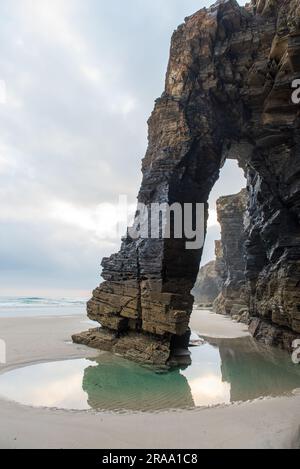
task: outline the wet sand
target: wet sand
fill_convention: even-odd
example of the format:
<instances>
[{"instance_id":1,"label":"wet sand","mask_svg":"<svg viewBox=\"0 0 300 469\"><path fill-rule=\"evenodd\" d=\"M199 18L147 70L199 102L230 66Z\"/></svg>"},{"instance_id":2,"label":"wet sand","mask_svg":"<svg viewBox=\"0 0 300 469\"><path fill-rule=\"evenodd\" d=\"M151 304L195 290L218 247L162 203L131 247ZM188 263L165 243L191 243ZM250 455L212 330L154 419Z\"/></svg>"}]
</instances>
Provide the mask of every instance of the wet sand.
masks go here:
<instances>
[{"instance_id":1,"label":"wet sand","mask_svg":"<svg viewBox=\"0 0 300 469\"><path fill-rule=\"evenodd\" d=\"M250 334L246 325L239 323L235 323L228 317L219 315L207 310L195 309L191 318L191 322L190 323L191 329L201 334L201 336L206 337L225 339L232 339L242 337L249 337Z\"/></svg>"},{"instance_id":2,"label":"wet sand","mask_svg":"<svg viewBox=\"0 0 300 469\"><path fill-rule=\"evenodd\" d=\"M170 448L300 448L300 393L296 393L293 397L272 398L239 404L201 410L152 413L123 414L97 413L90 411L68 411L28 407L0 399L0 448L145 448L149 449ZM28 364L72 358L93 357L98 355L97 351L70 343L70 334L89 328L84 315L78 316L52 317L0 318L0 339L5 340L7 345L7 365L0 365L0 372ZM235 324L229 319L204 311L195 311L192 320L192 328L207 337L234 338L248 335L245 325Z\"/></svg>"}]
</instances>

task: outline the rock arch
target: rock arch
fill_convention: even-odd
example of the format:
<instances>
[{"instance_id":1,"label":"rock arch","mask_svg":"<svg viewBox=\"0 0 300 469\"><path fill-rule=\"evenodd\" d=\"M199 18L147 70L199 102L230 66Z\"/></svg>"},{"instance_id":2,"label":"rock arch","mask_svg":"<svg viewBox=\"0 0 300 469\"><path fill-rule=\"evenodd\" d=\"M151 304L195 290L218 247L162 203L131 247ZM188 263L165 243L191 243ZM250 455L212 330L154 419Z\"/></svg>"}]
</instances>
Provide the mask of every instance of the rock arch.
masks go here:
<instances>
[{"instance_id":1,"label":"rock arch","mask_svg":"<svg viewBox=\"0 0 300 469\"><path fill-rule=\"evenodd\" d=\"M255 335L288 347L291 335L300 333L300 235L299 224L300 196L299 107L291 102L291 84L294 77L300 74L300 0L256 0L244 7L240 7L235 0L224 0L187 18L173 35L164 94L156 101L154 110L149 120L149 145L142 165L143 179L138 199L142 203L207 202L211 190L219 175L220 168L226 157L237 158L247 175L248 207L248 219L246 231L246 273L250 313L257 319L251 324ZM80 334L72 338L77 342L120 353L129 358L148 363L166 363L169 357L171 344L179 340L184 342L193 304L191 292L197 276L202 250L194 251L184 249L184 240L132 239L125 237L120 252L102 260L104 282L94 292L88 304L88 316L102 324L102 329ZM263 332L266 323L275 327L275 332ZM284 327L277 335L277 327Z\"/></svg>"}]
</instances>

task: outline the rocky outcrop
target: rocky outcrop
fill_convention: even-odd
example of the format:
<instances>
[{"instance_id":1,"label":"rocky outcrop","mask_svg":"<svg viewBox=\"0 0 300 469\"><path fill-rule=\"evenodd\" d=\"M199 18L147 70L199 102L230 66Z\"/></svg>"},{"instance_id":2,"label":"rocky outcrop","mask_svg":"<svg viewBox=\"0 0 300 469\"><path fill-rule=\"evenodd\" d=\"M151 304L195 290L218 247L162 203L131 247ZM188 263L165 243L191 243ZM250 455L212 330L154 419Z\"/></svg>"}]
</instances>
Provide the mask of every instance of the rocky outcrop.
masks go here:
<instances>
[{"instance_id":1,"label":"rocky outcrop","mask_svg":"<svg viewBox=\"0 0 300 469\"><path fill-rule=\"evenodd\" d=\"M222 283L222 279L216 270L216 261L212 261L200 268L196 283L192 292L195 299L195 303L199 306L206 307L210 307L219 294L221 290Z\"/></svg>"},{"instance_id":2,"label":"rocky outcrop","mask_svg":"<svg viewBox=\"0 0 300 469\"><path fill-rule=\"evenodd\" d=\"M222 278L222 286L221 291L213 306L215 312L222 314L228 314L234 317L246 317L248 312L249 300L246 285L245 271L246 257L245 248L246 236L244 224L244 220L246 215L247 201L247 192L244 188L239 194L220 198L217 202L217 210L218 218L221 228L222 261L220 275Z\"/></svg>"},{"instance_id":3,"label":"rocky outcrop","mask_svg":"<svg viewBox=\"0 0 300 469\"><path fill-rule=\"evenodd\" d=\"M280 327L271 321L267 321L257 317L251 317L249 323L249 331L258 341L262 342L267 345L280 347L280 348L288 350L292 352L295 347L292 346L293 342L300 338L300 334L296 331L289 328Z\"/></svg>"},{"instance_id":4,"label":"rocky outcrop","mask_svg":"<svg viewBox=\"0 0 300 469\"><path fill-rule=\"evenodd\" d=\"M300 157L299 108L291 100L291 83L300 73L300 0L254 0L251 5L241 8L235 0L224 0L191 16L174 32L164 94L157 101L149 122L149 146L142 165L143 179L138 200L147 206L153 203L207 203L210 191L216 181L225 158L237 158L246 173L248 182L248 223L246 227L246 277L251 315L300 334ZM104 283L95 290L88 306L88 315L102 324L104 332L111 336L111 351L120 343L119 353L129 353L130 357L143 361L149 341L167 348L167 353L157 354L155 345L148 361L162 363L171 350L174 335L177 343L186 334L193 303L191 292L197 277L202 251L185 249L185 239L178 239L173 234L167 239L134 239L128 235L124 238L120 251L102 262ZM84 334L73 337L75 341L95 342ZM121 345L124 337L131 338L129 348ZM96 341L100 348L108 341L98 337ZM142 351L135 348L136 339L143 342Z\"/></svg>"},{"instance_id":5,"label":"rocky outcrop","mask_svg":"<svg viewBox=\"0 0 300 469\"><path fill-rule=\"evenodd\" d=\"M108 328L96 328L80 334L73 336L73 340L77 343L85 345L105 351L111 351L117 354L121 354L126 358L135 361L139 361L145 364L155 364L159 365L166 364L170 357L170 345L169 341L162 338L157 339L157 338L135 333L130 331L123 335L119 335ZM188 341L186 345L188 347Z\"/></svg>"}]
</instances>

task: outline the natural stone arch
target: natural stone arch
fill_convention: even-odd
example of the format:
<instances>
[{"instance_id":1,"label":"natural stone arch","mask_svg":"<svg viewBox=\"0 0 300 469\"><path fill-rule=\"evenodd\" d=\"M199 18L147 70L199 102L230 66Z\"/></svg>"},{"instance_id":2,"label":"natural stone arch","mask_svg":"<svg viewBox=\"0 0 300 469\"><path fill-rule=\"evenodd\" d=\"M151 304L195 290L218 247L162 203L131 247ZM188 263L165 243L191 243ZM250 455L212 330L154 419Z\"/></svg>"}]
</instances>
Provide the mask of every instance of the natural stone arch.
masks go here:
<instances>
[{"instance_id":1,"label":"natural stone arch","mask_svg":"<svg viewBox=\"0 0 300 469\"><path fill-rule=\"evenodd\" d=\"M290 83L295 73L300 71L299 60L299 0L263 2L253 2L252 6L240 7L235 0L219 2L210 8L201 10L185 20L173 35L165 91L157 101L149 122L149 145L142 165L143 179L138 199L142 203L207 203L211 189L218 178L225 157L236 157L244 169L248 179L249 215L247 247L249 254L245 271L249 282L249 304L252 314L288 328L296 333L300 332L299 284L300 276L298 239L300 195L299 184L299 128L298 107L291 103ZM185 337L193 304L191 292L197 277L202 251L185 250L185 239L131 239L127 236L123 241L120 252L102 261L104 283L94 291L93 298L88 304L88 316L102 324L103 329L74 336L75 341L107 350L111 350L140 361L152 363L166 363L170 354L170 345ZM289 230L289 242L274 237L274 230L279 223ZM272 283L272 298L266 296L268 281ZM287 262L289 274L281 261L284 257ZM286 298L286 292L292 292L292 299ZM287 307L285 314L279 314L283 307ZM261 325L255 322L256 331Z\"/></svg>"}]
</instances>

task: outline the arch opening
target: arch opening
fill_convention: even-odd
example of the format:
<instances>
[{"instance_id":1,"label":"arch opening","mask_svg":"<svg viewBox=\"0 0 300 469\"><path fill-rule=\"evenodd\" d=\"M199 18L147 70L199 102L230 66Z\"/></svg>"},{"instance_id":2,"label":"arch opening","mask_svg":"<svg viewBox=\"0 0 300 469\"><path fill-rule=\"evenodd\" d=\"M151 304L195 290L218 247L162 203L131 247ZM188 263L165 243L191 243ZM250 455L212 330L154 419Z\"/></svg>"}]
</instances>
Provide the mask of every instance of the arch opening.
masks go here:
<instances>
[{"instance_id":1,"label":"arch opening","mask_svg":"<svg viewBox=\"0 0 300 469\"><path fill-rule=\"evenodd\" d=\"M241 269L243 262L243 251L241 231L243 221L242 219L245 200L241 200L245 191L247 182L245 176L244 171L238 164L237 159L226 159L224 165L221 169L219 178L212 189L210 194L208 203L209 209L209 214L206 237L198 275L195 285L192 291L195 299L195 306L202 308L212 308L215 301L221 292L225 281L234 275L233 270L238 268ZM225 246L232 248L226 254L226 258L229 262L226 266L225 262L224 249L222 245L222 235ZM226 242L230 236L233 239L231 243ZM231 225L235 227L232 230Z\"/></svg>"},{"instance_id":2,"label":"arch opening","mask_svg":"<svg viewBox=\"0 0 300 469\"><path fill-rule=\"evenodd\" d=\"M289 83L299 70L299 23L295 19L293 2L278 2L278 9L267 3L262 13L253 2L244 8L233 0L218 3L191 16L175 31L172 41L165 90L157 101L149 122L149 144L142 166L143 180L137 201L146 205L153 203L206 203L225 159L236 158L247 175L248 202L247 253L246 265L238 267L225 281L226 290L218 305L228 313L237 303L235 293L240 284L240 299L249 294L249 312L253 320L251 328L253 335L289 349L293 338L300 335L300 306L299 225L300 188L299 181L299 109L291 100ZM118 253L102 260L104 282L95 290L88 304L88 317L101 323L102 328L73 336L74 341L118 353L133 360L154 364L167 364L174 339L186 336L194 299L191 293L197 277L203 249L195 251L185 249L185 239L133 239L126 235ZM229 230L226 245L236 249L238 243L243 244ZM236 257L224 252L229 264ZM243 291L244 272L247 279L247 288ZM226 202L219 209L226 213ZM227 213L234 204L230 199ZM286 40L281 40L282 30Z\"/></svg>"}]
</instances>

